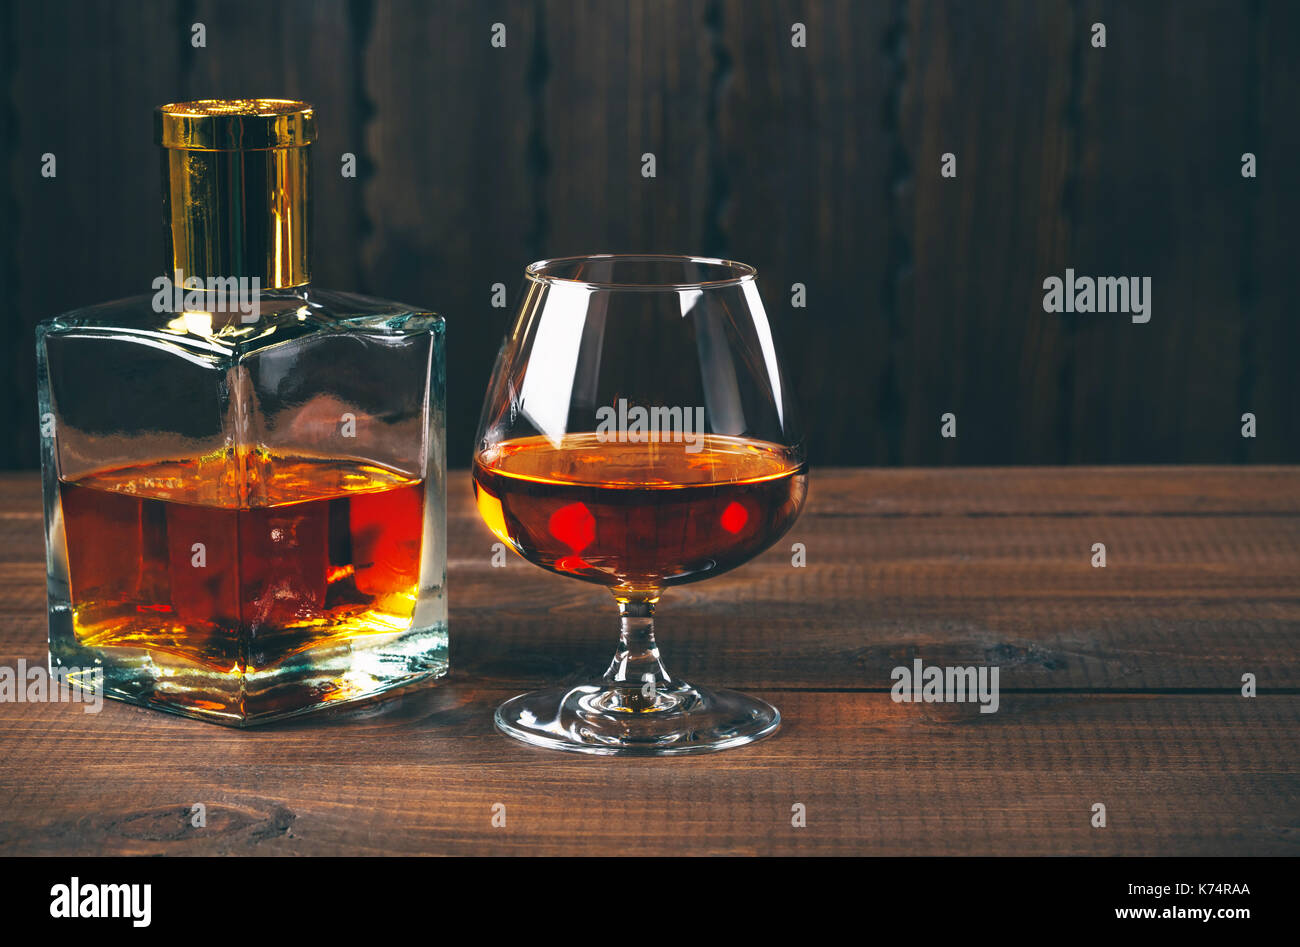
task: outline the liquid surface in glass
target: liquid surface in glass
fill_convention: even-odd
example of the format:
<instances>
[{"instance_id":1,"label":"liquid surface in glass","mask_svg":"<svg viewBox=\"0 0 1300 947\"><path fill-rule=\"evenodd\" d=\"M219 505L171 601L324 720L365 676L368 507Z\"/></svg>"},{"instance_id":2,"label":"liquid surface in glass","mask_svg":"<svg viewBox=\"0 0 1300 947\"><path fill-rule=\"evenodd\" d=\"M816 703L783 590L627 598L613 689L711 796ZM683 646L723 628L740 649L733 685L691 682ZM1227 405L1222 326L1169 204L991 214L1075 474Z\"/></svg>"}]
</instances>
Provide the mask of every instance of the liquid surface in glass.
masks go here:
<instances>
[{"instance_id":1,"label":"liquid surface in glass","mask_svg":"<svg viewBox=\"0 0 1300 947\"><path fill-rule=\"evenodd\" d=\"M763 441L703 434L695 444L615 441L594 433L568 434L555 443L542 435L508 440L480 452L473 467L478 510L489 527L527 559L550 570L608 586L637 590L655 589L706 578L744 563L780 537L795 521L806 491L806 466L793 461L789 449Z\"/></svg>"}]
</instances>

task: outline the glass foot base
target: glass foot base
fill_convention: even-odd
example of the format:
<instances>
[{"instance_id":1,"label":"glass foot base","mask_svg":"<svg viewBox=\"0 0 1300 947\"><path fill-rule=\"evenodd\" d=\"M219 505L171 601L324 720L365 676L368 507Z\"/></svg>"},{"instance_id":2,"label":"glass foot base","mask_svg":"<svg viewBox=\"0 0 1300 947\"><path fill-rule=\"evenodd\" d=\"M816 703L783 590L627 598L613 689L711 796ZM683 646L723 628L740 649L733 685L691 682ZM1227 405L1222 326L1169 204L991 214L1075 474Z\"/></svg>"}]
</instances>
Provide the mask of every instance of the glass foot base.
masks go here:
<instances>
[{"instance_id":1,"label":"glass foot base","mask_svg":"<svg viewBox=\"0 0 1300 947\"><path fill-rule=\"evenodd\" d=\"M649 693L635 687L613 687L606 684L551 688L521 695L504 702L495 713L496 727L507 735L539 747L599 755L629 755L652 756L713 752L750 743L774 733L780 725L780 712L770 704L734 691L708 689L677 682L661 685Z\"/></svg>"}]
</instances>

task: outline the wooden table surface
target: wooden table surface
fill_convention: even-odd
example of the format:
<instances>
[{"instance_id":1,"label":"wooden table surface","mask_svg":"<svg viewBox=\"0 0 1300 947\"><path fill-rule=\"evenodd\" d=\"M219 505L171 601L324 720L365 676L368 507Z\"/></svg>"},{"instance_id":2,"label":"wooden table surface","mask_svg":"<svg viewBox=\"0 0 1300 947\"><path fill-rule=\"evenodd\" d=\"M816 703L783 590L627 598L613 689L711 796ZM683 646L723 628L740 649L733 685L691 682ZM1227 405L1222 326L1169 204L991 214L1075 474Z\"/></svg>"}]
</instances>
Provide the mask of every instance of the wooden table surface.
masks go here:
<instances>
[{"instance_id":1,"label":"wooden table surface","mask_svg":"<svg viewBox=\"0 0 1300 947\"><path fill-rule=\"evenodd\" d=\"M492 567L492 538L472 511L467 474L453 471L449 520L452 674L441 683L370 706L258 730L236 731L109 701L97 716L69 704L0 703L0 854L766 853L802 854L1298 854L1300 839L1300 468L1201 468L814 470L810 505L789 536L763 556L729 575L669 592L659 610L659 636L669 671L691 680L749 690L779 705L785 722L777 736L751 747L689 759L582 758L532 749L496 734L490 722L495 704L523 689L603 669L615 643L616 623L608 593L511 559L504 568ZM0 475L0 664L45 660L45 600L39 484L35 474ZM998 665L1001 708L983 715L971 704L903 704L890 700L891 670L917 659L936 665ZM207 827L193 828L187 814L196 802L206 805ZM1240 693L1245 673L1257 676L1258 697ZM1090 826L1094 803L1106 806L1106 827ZM790 564L795 541L806 546L806 567ZM1090 565L1098 541L1106 545L1106 568ZM806 808L806 827L791 826L794 805ZM505 826L491 824L496 803L505 805Z\"/></svg>"}]
</instances>

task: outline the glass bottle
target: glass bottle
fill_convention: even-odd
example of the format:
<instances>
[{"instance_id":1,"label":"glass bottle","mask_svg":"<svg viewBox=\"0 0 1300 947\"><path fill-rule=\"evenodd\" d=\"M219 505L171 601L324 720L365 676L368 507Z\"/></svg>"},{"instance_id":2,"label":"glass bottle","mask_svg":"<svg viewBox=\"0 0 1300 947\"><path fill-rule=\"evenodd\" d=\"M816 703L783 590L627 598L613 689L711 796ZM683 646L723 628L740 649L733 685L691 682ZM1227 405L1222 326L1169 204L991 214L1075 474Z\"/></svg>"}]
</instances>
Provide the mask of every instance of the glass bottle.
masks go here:
<instances>
[{"instance_id":1,"label":"glass bottle","mask_svg":"<svg viewBox=\"0 0 1300 947\"><path fill-rule=\"evenodd\" d=\"M411 306L318 289L309 283L310 175L315 113L305 102L213 99L157 108L154 128L162 150L166 274L153 282L152 293L70 312L42 323L37 331L51 671L84 686L101 675L106 696L221 723L246 726L356 700L447 672L444 323L440 316Z\"/></svg>"}]
</instances>

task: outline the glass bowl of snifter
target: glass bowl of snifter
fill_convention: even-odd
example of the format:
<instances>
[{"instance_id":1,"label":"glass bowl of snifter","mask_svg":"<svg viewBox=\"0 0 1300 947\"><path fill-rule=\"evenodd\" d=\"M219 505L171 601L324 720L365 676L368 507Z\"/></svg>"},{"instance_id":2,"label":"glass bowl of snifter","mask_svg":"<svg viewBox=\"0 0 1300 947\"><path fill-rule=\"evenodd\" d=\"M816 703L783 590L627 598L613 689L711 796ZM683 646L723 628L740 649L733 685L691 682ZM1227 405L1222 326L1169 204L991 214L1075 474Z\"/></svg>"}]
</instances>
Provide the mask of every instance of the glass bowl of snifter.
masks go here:
<instances>
[{"instance_id":1,"label":"glass bowl of snifter","mask_svg":"<svg viewBox=\"0 0 1300 947\"><path fill-rule=\"evenodd\" d=\"M540 261L528 267L519 309L496 364L481 416L472 474L478 511L488 527L522 557L549 571L610 589L620 623L617 649L604 677L576 686L559 686L514 697L496 710L495 723L506 734L536 746L601 755L667 755L714 751L748 743L776 732L781 716L771 704L739 693L694 685L670 675L660 655L654 628L654 608L668 588L718 575L751 560L788 531L805 503L808 478L803 442L776 346L756 285L755 269L732 261L688 256L598 255Z\"/></svg>"}]
</instances>

